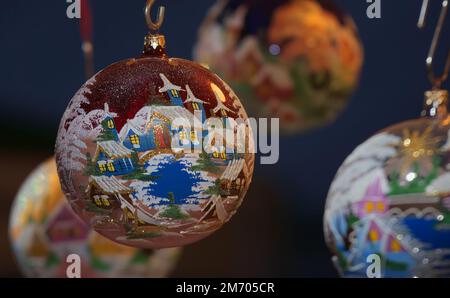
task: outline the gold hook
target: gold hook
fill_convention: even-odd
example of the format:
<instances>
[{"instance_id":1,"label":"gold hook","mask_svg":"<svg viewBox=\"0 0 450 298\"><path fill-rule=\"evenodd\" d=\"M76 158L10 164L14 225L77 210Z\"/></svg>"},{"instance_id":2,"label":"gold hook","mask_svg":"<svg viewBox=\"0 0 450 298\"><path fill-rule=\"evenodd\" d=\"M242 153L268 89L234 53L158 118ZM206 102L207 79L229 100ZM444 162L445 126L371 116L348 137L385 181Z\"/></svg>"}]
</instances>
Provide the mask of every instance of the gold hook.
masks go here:
<instances>
[{"instance_id":1,"label":"gold hook","mask_svg":"<svg viewBox=\"0 0 450 298\"><path fill-rule=\"evenodd\" d=\"M165 8L164 6L160 6L158 11L158 15L157 22L153 22L151 15L151 9L155 1L156 0L147 0L146 6L145 7L145 11L146 21L148 26L150 30L155 32L159 30L163 23L165 15Z\"/></svg>"},{"instance_id":2,"label":"gold hook","mask_svg":"<svg viewBox=\"0 0 450 298\"><path fill-rule=\"evenodd\" d=\"M442 30L448 11L448 0L442 1L442 6L440 15L433 37L431 45L426 62L428 73L429 78L432 84L434 89L440 89L441 85L447 78L449 73L450 67L450 50L449 50L443 74L440 76L438 76L434 73L433 64L437 47L441 36ZM429 6L429 0L423 0L422 6L418 23L418 27L422 29L425 25L425 22Z\"/></svg>"}]
</instances>

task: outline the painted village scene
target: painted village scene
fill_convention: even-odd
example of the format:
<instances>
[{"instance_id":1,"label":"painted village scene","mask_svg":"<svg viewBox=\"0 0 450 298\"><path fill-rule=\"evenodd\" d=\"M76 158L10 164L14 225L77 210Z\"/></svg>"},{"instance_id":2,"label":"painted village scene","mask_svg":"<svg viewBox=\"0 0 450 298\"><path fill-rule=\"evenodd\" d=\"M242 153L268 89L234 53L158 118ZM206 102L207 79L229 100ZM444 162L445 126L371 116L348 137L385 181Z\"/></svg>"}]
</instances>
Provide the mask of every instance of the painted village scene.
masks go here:
<instances>
[{"instance_id":1,"label":"painted village scene","mask_svg":"<svg viewBox=\"0 0 450 298\"><path fill-rule=\"evenodd\" d=\"M225 128L228 117L247 117L236 96L227 85L225 91L212 82L210 86L214 98L198 98L187 84L179 86L171 82L165 74L159 73L159 81L149 87L149 104L144 106L121 127L117 127L115 112L106 102L103 108L85 112L82 106L89 106L89 101L85 95L90 91L88 86L95 84L95 77L80 90L72 101L65 119L71 119L69 127L61 127L57 158L64 168L60 173L73 208L100 233L120 243L147 248L172 247L192 243L209 235L229 220L241 203L251 181L254 165L254 154L237 153L226 140L227 131L209 137L213 139L208 150L203 147L203 140L209 135L201 120L213 117L219 119ZM189 130L183 128L171 129L175 119L184 119L192 125ZM233 100L233 104L225 104L228 94ZM69 194L83 194L75 197ZM173 144L174 136L177 144Z\"/></svg>"},{"instance_id":2,"label":"painted village scene","mask_svg":"<svg viewBox=\"0 0 450 298\"><path fill-rule=\"evenodd\" d=\"M333 261L341 276L350 277L366 277L367 257L372 254L380 256L382 277L434 277L447 276L450 272L450 171L449 156L450 142L448 126L435 126L432 121L421 119L408 124L403 124L376 135L358 147L347 159L338 172L329 192L324 220L327 243L333 253Z\"/></svg>"},{"instance_id":3,"label":"painted village scene","mask_svg":"<svg viewBox=\"0 0 450 298\"><path fill-rule=\"evenodd\" d=\"M14 202L10 219L10 236L15 254L20 268L23 274L28 277L57 278L67 276L66 271L69 264L66 260L68 256L75 253L80 256L82 277L100 278L111 277L165 277L173 270L179 259L181 248L173 248L158 250L142 250L118 244L98 234L88 227L70 208L60 188L54 159L49 159L30 175L18 194Z\"/></svg>"}]
</instances>

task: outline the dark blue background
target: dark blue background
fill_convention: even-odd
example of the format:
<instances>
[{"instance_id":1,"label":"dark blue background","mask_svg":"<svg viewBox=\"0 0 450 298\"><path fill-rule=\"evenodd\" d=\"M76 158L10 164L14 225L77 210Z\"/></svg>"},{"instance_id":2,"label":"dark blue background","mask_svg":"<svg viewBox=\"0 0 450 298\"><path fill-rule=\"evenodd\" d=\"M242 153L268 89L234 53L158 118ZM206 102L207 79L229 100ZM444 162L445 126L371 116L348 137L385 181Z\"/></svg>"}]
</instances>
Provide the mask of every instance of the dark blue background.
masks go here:
<instances>
[{"instance_id":1,"label":"dark blue background","mask_svg":"<svg viewBox=\"0 0 450 298\"><path fill-rule=\"evenodd\" d=\"M274 265L273 273L284 276L335 276L322 237L322 212L328 188L338 167L349 153L360 143L377 131L389 125L418 116L422 106L423 92L429 88L424 64L441 1L432 1L431 13L427 28L421 32L416 26L421 0L382 0L382 18L373 20L367 19L366 12L367 4L365 0L341 0L335 2L352 15L358 27L365 50L365 61L360 84L348 107L335 123L326 127L300 135L286 137L281 140L280 162L273 166L257 166L254 188L264 187L264 191L271 193L270 199L280 207L278 238L280 242L276 259L279 265ZM63 0L29 1L22 0L3 2L0 11L0 128L2 132L2 151L51 152L60 118L69 100L84 80L83 62L80 50L79 21L66 18L65 12L67 5ZM96 68L100 69L118 60L139 54L146 28L142 10L145 1L93 0L92 5L94 15ZM213 0L167 0L158 2L168 7L163 28L171 56L190 58L198 27ZM448 45L448 30L444 30L443 49ZM251 200L264 199L254 195ZM260 237L265 237L265 233L260 232ZM270 218L271 213L263 215Z\"/></svg>"}]
</instances>

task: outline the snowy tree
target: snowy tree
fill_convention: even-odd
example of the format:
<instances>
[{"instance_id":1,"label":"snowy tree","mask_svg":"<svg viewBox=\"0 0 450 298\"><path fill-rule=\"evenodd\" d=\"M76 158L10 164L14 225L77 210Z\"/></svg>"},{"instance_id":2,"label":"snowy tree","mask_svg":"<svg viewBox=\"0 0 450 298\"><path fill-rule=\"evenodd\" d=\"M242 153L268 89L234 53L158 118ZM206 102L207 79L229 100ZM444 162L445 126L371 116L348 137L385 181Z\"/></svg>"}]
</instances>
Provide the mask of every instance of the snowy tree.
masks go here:
<instances>
[{"instance_id":1,"label":"snowy tree","mask_svg":"<svg viewBox=\"0 0 450 298\"><path fill-rule=\"evenodd\" d=\"M68 179L73 171L81 172L85 168L87 161L85 153L88 147L85 142L96 142L98 137L103 133L104 129L102 123L106 117L116 117L116 114L109 112L106 104L104 109L96 109L87 113L82 107L89 104L87 97L91 93L87 86L91 86L95 81L95 76L83 86L74 97L64 115L59 130L56 151L57 161L61 164L66 171L62 174Z\"/></svg>"},{"instance_id":2,"label":"snowy tree","mask_svg":"<svg viewBox=\"0 0 450 298\"><path fill-rule=\"evenodd\" d=\"M117 141L117 134L112 130L114 129L109 128L108 125L107 121L103 121L101 124L102 128L102 130L98 137L97 138L98 141Z\"/></svg>"},{"instance_id":3,"label":"snowy tree","mask_svg":"<svg viewBox=\"0 0 450 298\"><path fill-rule=\"evenodd\" d=\"M91 158L91 154L89 152L87 153L86 154L86 161L87 161L84 173L84 175L89 176L99 176L100 174L100 172L98 168Z\"/></svg>"},{"instance_id":4,"label":"snowy tree","mask_svg":"<svg viewBox=\"0 0 450 298\"><path fill-rule=\"evenodd\" d=\"M61 164L63 164L65 169L80 171L83 165L79 160L85 160L85 156L80 151L87 148L86 144L79 139L75 127L79 126L86 113L82 106L90 103L85 94L89 91L87 86L95 82L95 76L88 81L85 84L75 95L70 102L68 107L65 112L59 129L57 142L56 153L57 161Z\"/></svg>"}]
</instances>

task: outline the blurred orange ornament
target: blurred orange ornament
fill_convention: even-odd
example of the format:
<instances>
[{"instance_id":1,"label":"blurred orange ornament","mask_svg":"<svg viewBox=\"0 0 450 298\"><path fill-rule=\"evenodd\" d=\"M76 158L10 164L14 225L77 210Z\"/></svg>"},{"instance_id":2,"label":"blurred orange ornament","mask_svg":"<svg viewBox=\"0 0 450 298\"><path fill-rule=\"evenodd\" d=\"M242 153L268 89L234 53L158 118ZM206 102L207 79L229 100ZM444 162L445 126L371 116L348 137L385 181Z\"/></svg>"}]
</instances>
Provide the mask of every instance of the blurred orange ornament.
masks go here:
<instances>
[{"instance_id":1,"label":"blurred orange ornament","mask_svg":"<svg viewBox=\"0 0 450 298\"><path fill-rule=\"evenodd\" d=\"M349 16L342 14L330 1L302 0L263 1L245 0L219 0L211 9L199 31L199 38L194 51L195 60L208 65L230 83L244 102L252 116L281 118L281 127L284 132L298 132L331 122L345 106L358 82L363 60L363 50L353 22Z\"/></svg>"}]
</instances>

